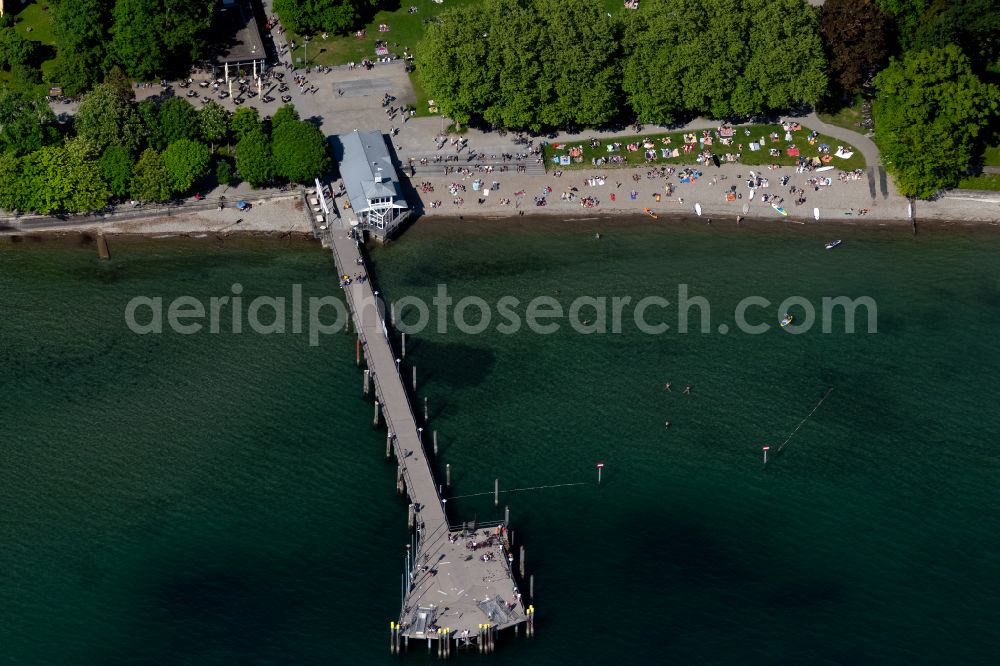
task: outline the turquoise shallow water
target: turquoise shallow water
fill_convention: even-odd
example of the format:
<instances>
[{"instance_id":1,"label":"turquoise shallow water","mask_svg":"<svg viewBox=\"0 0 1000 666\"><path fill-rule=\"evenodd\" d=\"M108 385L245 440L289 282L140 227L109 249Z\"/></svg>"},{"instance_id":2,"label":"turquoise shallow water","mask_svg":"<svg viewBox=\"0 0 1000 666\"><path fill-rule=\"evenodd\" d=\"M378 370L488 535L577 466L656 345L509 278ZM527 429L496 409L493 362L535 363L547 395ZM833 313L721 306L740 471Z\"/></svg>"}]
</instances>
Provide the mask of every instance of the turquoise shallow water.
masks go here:
<instances>
[{"instance_id":1,"label":"turquoise shallow water","mask_svg":"<svg viewBox=\"0 0 1000 666\"><path fill-rule=\"evenodd\" d=\"M844 247L825 253L821 237L802 229L732 229L604 222L424 223L373 255L383 291L429 298L443 282L455 298L550 295L567 305L578 296L675 296L680 282L711 303L713 325L730 322L735 304L744 296L871 296L878 303L878 334L642 334L629 325L621 335L581 335L566 328L550 336L423 332L407 343L443 447L439 463L452 463L452 497L490 493L495 477L505 489L583 482L587 485L504 493L536 583L539 624L534 640L505 638L490 661L505 663L788 663L987 663L999 646L997 499L996 329L1000 319L1000 236L978 232L843 231ZM121 314L133 295L225 296L238 281L245 295L284 295L298 282L307 296L328 294L336 273L318 246L300 242L169 241L115 243L113 262L101 265L92 248L52 244L0 246L0 413L6 428L0 451L0 664L89 664L374 663L389 660L386 625L397 611L406 507L393 493L393 468L382 461L384 434L372 428L350 337L334 334L312 348L303 335L133 335ZM496 517L488 495L449 501L452 519ZM781 443L829 388L835 391L765 470L759 445ZM597 460L607 463L601 488L594 483ZM418 648L405 659L423 664L425 651Z\"/></svg>"}]
</instances>

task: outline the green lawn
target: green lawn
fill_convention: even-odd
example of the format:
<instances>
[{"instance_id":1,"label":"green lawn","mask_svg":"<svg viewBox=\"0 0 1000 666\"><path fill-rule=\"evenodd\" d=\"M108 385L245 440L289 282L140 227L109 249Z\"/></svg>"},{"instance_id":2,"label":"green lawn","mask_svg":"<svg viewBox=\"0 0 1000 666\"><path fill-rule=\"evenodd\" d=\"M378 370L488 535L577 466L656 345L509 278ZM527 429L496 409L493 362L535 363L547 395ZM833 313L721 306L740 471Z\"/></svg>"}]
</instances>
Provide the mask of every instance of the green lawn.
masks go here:
<instances>
[{"instance_id":1,"label":"green lawn","mask_svg":"<svg viewBox=\"0 0 1000 666\"><path fill-rule=\"evenodd\" d=\"M992 146L986 148L984 152L984 166L1000 166L1000 146Z\"/></svg>"},{"instance_id":2,"label":"green lawn","mask_svg":"<svg viewBox=\"0 0 1000 666\"><path fill-rule=\"evenodd\" d=\"M546 146L544 154L547 168L570 169L594 168L593 160L618 155L626 160L622 163L605 162L600 168L636 167L646 165L644 150L629 152L625 147L632 142L640 144L647 139L654 144L657 156L653 164L695 165L699 149L689 153L680 152L678 157L663 158L660 151L664 148L681 149L684 145L683 131L670 133L648 134L603 140L597 147L592 148L588 140L574 142L570 144L551 143ZM719 157L729 152L738 152L738 144L744 144L739 164L762 165L777 164L785 166L795 166L797 157L787 155L785 149L791 145L798 147L802 156L807 157L819 156L818 146L824 143L829 144L832 152L844 142L820 134L811 146L807 139L811 131L806 126L792 133L792 142L784 141L785 132L780 125L752 125L737 127L733 145L725 146L715 137L711 148ZM865 167L864 157L859 151L855 151L849 159L834 158L828 163L840 170L851 170ZM569 165L557 166L552 161L554 157L568 155L572 148L582 148L582 159L573 159ZM779 134L777 141L769 140L762 150L751 152L748 147L750 140L769 136L773 133ZM609 152L606 147L612 143L619 143L623 145L619 151ZM778 148L782 153L774 158L769 153L770 148ZM746 136L744 129L750 129L751 136ZM669 144L662 143L665 138L671 139ZM703 131L692 132L700 137Z\"/></svg>"},{"instance_id":3,"label":"green lawn","mask_svg":"<svg viewBox=\"0 0 1000 666\"><path fill-rule=\"evenodd\" d=\"M859 96L851 105L846 106L835 112L817 112L817 116L824 122L853 131L865 133L861 125L862 119L862 101Z\"/></svg>"},{"instance_id":4,"label":"green lawn","mask_svg":"<svg viewBox=\"0 0 1000 666\"><path fill-rule=\"evenodd\" d=\"M39 42L45 45L53 46L55 42L53 33L54 23L51 9L48 2L35 2L25 6L23 10L16 15L15 30L26 39Z\"/></svg>"},{"instance_id":5,"label":"green lawn","mask_svg":"<svg viewBox=\"0 0 1000 666\"><path fill-rule=\"evenodd\" d=\"M980 174L982 175L966 177L960 180L958 187L962 189L983 190L1000 191L1000 174Z\"/></svg>"},{"instance_id":6,"label":"green lawn","mask_svg":"<svg viewBox=\"0 0 1000 666\"><path fill-rule=\"evenodd\" d=\"M27 40L38 42L45 46L54 47L54 21L51 9L48 2L33 2L24 7L15 17L14 29ZM28 84L19 79L15 80L9 72L0 72L0 85L22 91L47 91L49 85L43 84ZM55 58L42 62L41 67L43 81L51 73L56 64Z\"/></svg>"},{"instance_id":7,"label":"green lawn","mask_svg":"<svg viewBox=\"0 0 1000 666\"><path fill-rule=\"evenodd\" d=\"M390 53L402 57L404 53L413 53L417 42L422 38L425 24L447 9L473 5L478 0L446 0L441 5L429 0L401 0L399 9L392 11L379 11L365 27L365 37L361 40L353 34L345 36L331 34L324 40L321 35L313 35L306 50L301 36L286 30L287 41L297 43L293 53L293 62L298 62L297 58L304 58L308 49L309 64L321 66L345 64L352 61L359 62L364 58L375 58L375 41L387 41ZM387 32L380 33L377 26L384 23L391 29ZM419 10L414 14L408 13L409 6L415 6Z\"/></svg>"}]
</instances>

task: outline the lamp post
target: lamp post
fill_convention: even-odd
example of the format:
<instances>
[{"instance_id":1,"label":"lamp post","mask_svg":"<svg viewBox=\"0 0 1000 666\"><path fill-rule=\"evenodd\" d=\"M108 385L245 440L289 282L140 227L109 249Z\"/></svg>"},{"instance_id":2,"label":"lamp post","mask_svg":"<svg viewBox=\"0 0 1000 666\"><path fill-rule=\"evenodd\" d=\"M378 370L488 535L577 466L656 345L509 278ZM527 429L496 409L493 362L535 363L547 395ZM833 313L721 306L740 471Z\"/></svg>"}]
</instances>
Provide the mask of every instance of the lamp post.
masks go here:
<instances>
[{"instance_id":1,"label":"lamp post","mask_svg":"<svg viewBox=\"0 0 1000 666\"><path fill-rule=\"evenodd\" d=\"M310 40L310 36L307 35L303 36L304 48L304 62L307 69L309 65L308 56L308 44Z\"/></svg>"}]
</instances>

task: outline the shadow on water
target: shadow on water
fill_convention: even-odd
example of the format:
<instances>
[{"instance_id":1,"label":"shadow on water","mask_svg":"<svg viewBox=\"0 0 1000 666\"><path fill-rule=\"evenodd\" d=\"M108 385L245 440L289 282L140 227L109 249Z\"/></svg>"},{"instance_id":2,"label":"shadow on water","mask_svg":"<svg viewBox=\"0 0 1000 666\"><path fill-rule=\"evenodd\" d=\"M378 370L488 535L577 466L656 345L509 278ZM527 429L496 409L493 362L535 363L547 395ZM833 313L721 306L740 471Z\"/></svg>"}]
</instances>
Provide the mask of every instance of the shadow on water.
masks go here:
<instances>
[{"instance_id":1,"label":"shadow on water","mask_svg":"<svg viewBox=\"0 0 1000 666\"><path fill-rule=\"evenodd\" d=\"M459 342L440 342L426 338L421 341L420 356L415 361L424 384L430 381L444 385L451 389L469 388L479 386L485 382L496 365L497 355L495 351ZM439 416L447 412L447 405L435 414Z\"/></svg>"}]
</instances>

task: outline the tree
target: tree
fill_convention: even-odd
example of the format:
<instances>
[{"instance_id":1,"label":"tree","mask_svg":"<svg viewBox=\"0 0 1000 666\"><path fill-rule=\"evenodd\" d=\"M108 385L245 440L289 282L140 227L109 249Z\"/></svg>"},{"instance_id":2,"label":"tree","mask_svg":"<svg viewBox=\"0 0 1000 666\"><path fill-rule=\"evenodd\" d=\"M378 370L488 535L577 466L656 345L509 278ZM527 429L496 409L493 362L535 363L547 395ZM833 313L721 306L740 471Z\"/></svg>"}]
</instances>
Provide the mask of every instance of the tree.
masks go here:
<instances>
[{"instance_id":1,"label":"tree","mask_svg":"<svg viewBox=\"0 0 1000 666\"><path fill-rule=\"evenodd\" d=\"M955 44L961 47L970 60L973 70L982 76L989 72L1000 72L1000 13L994 0L955 0L945 3L936 1L922 15L912 39L914 48L942 47L948 44Z\"/></svg>"},{"instance_id":2,"label":"tree","mask_svg":"<svg viewBox=\"0 0 1000 666\"><path fill-rule=\"evenodd\" d=\"M104 180L113 196L119 198L128 195L134 164L131 156L123 146L112 145L107 148L101 156L98 163Z\"/></svg>"},{"instance_id":3,"label":"tree","mask_svg":"<svg viewBox=\"0 0 1000 666\"><path fill-rule=\"evenodd\" d=\"M11 211L25 208L24 202L22 176L21 159L11 153L0 153L0 209Z\"/></svg>"},{"instance_id":4,"label":"tree","mask_svg":"<svg viewBox=\"0 0 1000 666\"><path fill-rule=\"evenodd\" d=\"M746 36L751 46L750 57L743 67L742 74L732 97L733 112L741 116L749 116L763 111L789 109L799 105L815 106L825 94L827 89L826 63L819 34L816 10L799 0L749 0L750 33Z\"/></svg>"},{"instance_id":5,"label":"tree","mask_svg":"<svg viewBox=\"0 0 1000 666\"><path fill-rule=\"evenodd\" d=\"M44 145L54 143L58 137L55 127L55 115L43 96L18 92L0 87L0 153L9 153L21 156L39 149Z\"/></svg>"},{"instance_id":6,"label":"tree","mask_svg":"<svg viewBox=\"0 0 1000 666\"><path fill-rule=\"evenodd\" d=\"M560 127L571 125L593 126L608 123L618 111L617 100L620 96L619 80L617 24L606 18L600 3L558 0L535 0L534 7L543 41L534 45L542 65L542 102L534 129L539 130L541 126ZM502 16L493 15L501 20Z\"/></svg>"},{"instance_id":7,"label":"tree","mask_svg":"<svg viewBox=\"0 0 1000 666\"><path fill-rule=\"evenodd\" d=\"M211 156L208 147L198 142L187 139L180 139L171 143L162 156L170 181L170 185L174 192L183 193L191 189L195 182L207 174Z\"/></svg>"},{"instance_id":8,"label":"tree","mask_svg":"<svg viewBox=\"0 0 1000 666\"><path fill-rule=\"evenodd\" d=\"M33 83L40 81L39 69L36 62L40 43L25 39L13 28L0 28L0 69L5 69L10 71L15 79Z\"/></svg>"},{"instance_id":9,"label":"tree","mask_svg":"<svg viewBox=\"0 0 1000 666\"><path fill-rule=\"evenodd\" d=\"M265 134L261 131L252 131L241 139L236 146L236 160L237 172L241 179L249 183L252 187L257 188L267 184L273 177L273 166L270 142Z\"/></svg>"},{"instance_id":10,"label":"tree","mask_svg":"<svg viewBox=\"0 0 1000 666\"><path fill-rule=\"evenodd\" d=\"M161 156L155 149L147 148L140 157L133 170L133 177L131 186L133 195L137 200L160 202L166 201L171 197L169 176Z\"/></svg>"},{"instance_id":11,"label":"tree","mask_svg":"<svg viewBox=\"0 0 1000 666\"><path fill-rule=\"evenodd\" d=\"M293 104L285 104L276 111L272 117L271 125L272 131L280 126L285 120L299 121L299 115Z\"/></svg>"},{"instance_id":12,"label":"tree","mask_svg":"<svg viewBox=\"0 0 1000 666\"><path fill-rule=\"evenodd\" d=\"M97 148L101 152L110 145L121 145L134 154L143 143L145 136L143 124L136 112L131 91L126 92L113 82L98 84L91 92L84 96L75 120L76 129L78 134L92 140Z\"/></svg>"},{"instance_id":13,"label":"tree","mask_svg":"<svg viewBox=\"0 0 1000 666\"><path fill-rule=\"evenodd\" d=\"M185 99L174 97L161 102L158 110L159 126L163 139L169 144L181 139L187 139L196 138L198 131L198 121L196 109Z\"/></svg>"},{"instance_id":14,"label":"tree","mask_svg":"<svg viewBox=\"0 0 1000 666\"><path fill-rule=\"evenodd\" d=\"M818 34L815 10L798 0L721 0L709 3L692 0L646 0L644 10L626 20L622 86L630 104L641 120L669 124L686 115L701 114L717 118L744 116L816 103L826 91L825 63Z\"/></svg>"},{"instance_id":15,"label":"tree","mask_svg":"<svg viewBox=\"0 0 1000 666\"><path fill-rule=\"evenodd\" d=\"M216 168L216 179L219 185L227 186L231 184L233 178L232 169L228 160L224 159L221 159Z\"/></svg>"},{"instance_id":16,"label":"tree","mask_svg":"<svg viewBox=\"0 0 1000 666\"><path fill-rule=\"evenodd\" d=\"M98 82L103 72L106 56L107 28L110 24L111 3L101 0L60 0L54 7L54 35L59 59L55 70L55 80L63 86L66 94L75 96Z\"/></svg>"},{"instance_id":17,"label":"tree","mask_svg":"<svg viewBox=\"0 0 1000 666\"><path fill-rule=\"evenodd\" d=\"M168 142L166 140L161 129L160 120L159 108L156 101L152 99L146 99L139 102L136 106L136 111L141 123L147 146L155 148L158 152L165 149Z\"/></svg>"},{"instance_id":18,"label":"tree","mask_svg":"<svg viewBox=\"0 0 1000 666\"><path fill-rule=\"evenodd\" d=\"M248 107L241 107L236 109L231 118L230 126L238 141L253 133L259 132L263 133L263 127L261 123L259 115L256 109Z\"/></svg>"},{"instance_id":19,"label":"tree","mask_svg":"<svg viewBox=\"0 0 1000 666\"><path fill-rule=\"evenodd\" d=\"M930 197L943 187L953 186L957 182L959 171L970 166L976 141L1000 106L1000 92L997 87L983 82L973 73L968 59L956 45L908 52L902 60L894 59L875 79L878 97L873 109L876 126L876 140L887 168L894 174L901 192L907 196Z\"/></svg>"},{"instance_id":20,"label":"tree","mask_svg":"<svg viewBox=\"0 0 1000 666\"><path fill-rule=\"evenodd\" d=\"M831 79L835 82L840 97L848 98L861 91L868 78L883 68L888 61L891 41L891 28L889 19L873 0L827 0L820 10L819 28L828 60Z\"/></svg>"},{"instance_id":21,"label":"tree","mask_svg":"<svg viewBox=\"0 0 1000 666\"><path fill-rule=\"evenodd\" d=\"M330 167L330 161L327 140L320 130L309 122L287 119L272 131L273 168L276 175L298 183L306 183L322 175Z\"/></svg>"},{"instance_id":22,"label":"tree","mask_svg":"<svg viewBox=\"0 0 1000 666\"><path fill-rule=\"evenodd\" d=\"M315 34L321 32L347 33L357 22L360 16L355 5L364 4L374 5L373 0L321 0L274 0L274 9L286 27L299 34Z\"/></svg>"},{"instance_id":23,"label":"tree","mask_svg":"<svg viewBox=\"0 0 1000 666\"><path fill-rule=\"evenodd\" d=\"M108 47L108 59L124 67L131 77L144 80L187 72L193 59L201 57L205 47L204 37L210 26L215 0L116 0L112 14L111 41Z\"/></svg>"},{"instance_id":24,"label":"tree","mask_svg":"<svg viewBox=\"0 0 1000 666\"><path fill-rule=\"evenodd\" d=\"M489 21L484 6L473 4L459 11L455 9L447 10L439 15L438 22L429 24L417 51L418 72L443 114L464 125L491 106L495 98L496 80L481 63L487 63L488 46L483 36L488 29Z\"/></svg>"},{"instance_id":25,"label":"tree","mask_svg":"<svg viewBox=\"0 0 1000 666\"><path fill-rule=\"evenodd\" d=\"M102 180L96 163L86 157L87 151L74 150L71 145L61 147L47 146L31 153L21 160L22 176L19 185L21 197L21 207L45 214L67 212L84 212L103 208L107 203L110 193ZM85 140L75 148L85 145Z\"/></svg>"},{"instance_id":26,"label":"tree","mask_svg":"<svg viewBox=\"0 0 1000 666\"><path fill-rule=\"evenodd\" d=\"M228 134L229 114L223 107L213 100L203 105L197 113L198 127L198 133L201 139L210 143L213 152L216 142L222 142Z\"/></svg>"}]
</instances>

